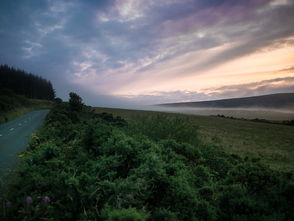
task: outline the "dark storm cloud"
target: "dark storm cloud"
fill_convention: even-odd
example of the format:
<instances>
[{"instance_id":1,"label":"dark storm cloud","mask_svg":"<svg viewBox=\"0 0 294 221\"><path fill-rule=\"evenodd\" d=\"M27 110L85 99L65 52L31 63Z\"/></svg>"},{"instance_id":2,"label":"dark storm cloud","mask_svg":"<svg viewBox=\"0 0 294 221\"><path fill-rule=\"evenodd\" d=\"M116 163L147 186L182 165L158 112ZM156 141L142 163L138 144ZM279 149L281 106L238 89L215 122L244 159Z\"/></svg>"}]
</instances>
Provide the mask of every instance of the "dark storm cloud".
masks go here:
<instances>
[{"instance_id":1,"label":"dark storm cloud","mask_svg":"<svg viewBox=\"0 0 294 221\"><path fill-rule=\"evenodd\" d=\"M294 5L292 0L285 4L269 5L274 1L257 0L160 0L156 1L106 0L95 1L91 0L49 0L45 1L25 0L5 0L0 2L0 63L5 63L43 76L52 81L56 88L58 96L65 97L68 92L75 89L94 94L107 89L106 93L110 93L115 89L144 77L145 72L159 64L189 52L218 47L230 42L235 42L234 46L195 66L191 70L196 71L207 69L239 57L258 51L275 43L279 44L284 39L293 35L293 28L291 23L294 19ZM197 32L203 36L197 37L189 34ZM92 77L87 80L87 75ZM184 75L187 73L178 73Z\"/></svg>"}]
</instances>

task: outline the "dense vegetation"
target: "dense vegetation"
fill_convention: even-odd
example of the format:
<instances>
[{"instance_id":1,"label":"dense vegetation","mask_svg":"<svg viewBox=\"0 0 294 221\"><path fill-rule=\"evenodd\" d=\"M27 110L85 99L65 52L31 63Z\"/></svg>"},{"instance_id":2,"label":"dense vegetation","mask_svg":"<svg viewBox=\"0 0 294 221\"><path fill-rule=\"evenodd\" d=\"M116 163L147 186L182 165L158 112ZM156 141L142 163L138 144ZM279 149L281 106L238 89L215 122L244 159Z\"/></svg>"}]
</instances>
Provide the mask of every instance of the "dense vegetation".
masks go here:
<instances>
[{"instance_id":1,"label":"dense vegetation","mask_svg":"<svg viewBox=\"0 0 294 221\"><path fill-rule=\"evenodd\" d=\"M17 94L22 95L28 98L37 99L44 99L51 100L55 98L55 93L53 88L51 82L43 78L24 71L13 68L6 65L0 65L0 88L3 89L3 88L8 89Z\"/></svg>"},{"instance_id":2,"label":"dense vegetation","mask_svg":"<svg viewBox=\"0 0 294 221\"><path fill-rule=\"evenodd\" d=\"M38 134L33 136L28 150L15 176L7 187L3 202L2 219L13 220L227 220L294 220L292 207L294 190L293 174L274 171L256 160L246 159L224 153L219 145L204 144L197 138L197 127L191 124L188 118L172 118L168 116L156 115L127 122L123 119L106 113L95 114L83 105L80 110L81 99L74 99L68 104L62 103L50 112L43 128Z\"/></svg>"},{"instance_id":3,"label":"dense vegetation","mask_svg":"<svg viewBox=\"0 0 294 221\"><path fill-rule=\"evenodd\" d=\"M211 116L206 116L172 113L162 113L150 111L105 108L94 108L97 113L107 112L111 113L115 116L120 116L129 121L141 122L141 119L146 119L160 115L164 117L183 119L188 119L189 123L199 126L198 133L201 140L206 143L219 144L223 147L224 151L229 154L235 154L239 156L253 158L258 158L273 169L280 171L294 171L294 153L293 149L294 137L294 127L280 124L272 124L247 120L236 120L228 118L224 118Z\"/></svg>"}]
</instances>

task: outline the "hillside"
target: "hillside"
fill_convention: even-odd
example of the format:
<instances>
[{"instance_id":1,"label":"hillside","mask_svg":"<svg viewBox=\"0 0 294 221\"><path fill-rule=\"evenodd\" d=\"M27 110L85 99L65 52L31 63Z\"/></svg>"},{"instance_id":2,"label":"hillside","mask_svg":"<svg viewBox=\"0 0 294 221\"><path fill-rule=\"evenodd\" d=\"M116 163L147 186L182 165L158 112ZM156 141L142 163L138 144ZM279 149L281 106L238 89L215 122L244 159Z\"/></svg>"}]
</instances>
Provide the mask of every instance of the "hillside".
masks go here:
<instances>
[{"instance_id":1,"label":"hillside","mask_svg":"<svg viewBox=\"0 0 294 221\"><path fill-rule=\"evenodd\" d=\"M206 101L192 102L172 103L160 104L156 106L180 107L186 107L209 108L276 108L280 109L287 108L293 109L294 107L294 93L281 93L279 94L272 94L268 95L258 96L239 98L226 99Z\"/></svg>"}]
</instances>

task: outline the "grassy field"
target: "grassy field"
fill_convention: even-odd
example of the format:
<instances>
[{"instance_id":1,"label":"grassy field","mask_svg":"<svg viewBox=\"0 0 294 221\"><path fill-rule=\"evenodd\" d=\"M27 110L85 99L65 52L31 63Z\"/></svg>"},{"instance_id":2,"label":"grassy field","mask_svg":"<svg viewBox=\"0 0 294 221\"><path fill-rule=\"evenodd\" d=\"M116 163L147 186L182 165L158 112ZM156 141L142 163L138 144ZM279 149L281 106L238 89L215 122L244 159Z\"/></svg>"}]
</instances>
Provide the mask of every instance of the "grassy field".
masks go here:
<instances>
[{"instance_id":1,"label":"grassy field","mask_svg":"<svg viewBox=\"0 0 294 221\"><path fill-rule=\"evenodd\" d=\"M236 118L255 119L255 118L271 120L278 121L290 120L294 119L294 112L293 108L291 109L272 109L244 108L242 109L234 108L183 108L173 109L175 108L166 109L170 112L175 112L188 114L193 115L209 116L214 115L220 115L231 116Z\"/></svg>"},{"instance_id":2,"label":"grassy field","mask_svg":"<svg viewBox=\"0 0 294 221\"><path fill-rule=\"evenodd\" d=\"M294 171L294 127L289 126L247 121L220 118L216 117L206 116L188 115L171 113L159 113L172 116L187 117L198 126L201 139L208 143L218 143L223 147L226 152L239 155L243 157L252 157L261 159L273 169L287 171ZM106 112L123 117L129 120L139 120L140 118L158 114L159 112L105 108L94 108L98 112Z\"/></svg>"}]
</instances>

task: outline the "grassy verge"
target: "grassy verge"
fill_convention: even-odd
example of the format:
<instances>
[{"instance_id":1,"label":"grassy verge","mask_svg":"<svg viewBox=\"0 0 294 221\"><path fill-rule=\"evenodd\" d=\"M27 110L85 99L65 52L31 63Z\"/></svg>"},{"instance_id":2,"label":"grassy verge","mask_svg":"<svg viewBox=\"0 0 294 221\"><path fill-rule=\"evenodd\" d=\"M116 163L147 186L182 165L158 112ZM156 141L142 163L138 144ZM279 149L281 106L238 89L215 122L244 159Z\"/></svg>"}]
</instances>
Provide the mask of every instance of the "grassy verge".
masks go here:
<instances>
[{"instance_id":1,"label":"grassy verge","mask_svg":"<svg viewBox=\"0 0 294 221\"><path fill-rule=\"evenodd\" d=\"M199 137L206 143L217 143L221 145L227 153L236 154L242 157L252 157L261 159L263 161L273 169L283 171L294 171L294 127L258 122L245 121L215 117L205 116L189 115L169 113L160 113L161 115L178 118L188 118L190 122L191 122L199 127ZM108 112L117 116L121 116L127 119L136 121L142 118L147 118L151 116L156 116L159 112L105 108L94 108L98 112Z\"/></svg>"},{"instance_id":2,"label":"grassy verge","mask_svg":"<svg viewBox=\"0 0 294 221\"><path fill-rule=\"evenodd\" d=\"M28 99L28 102L24 105L20 105L11 109L11 110L3 112L0 112L0 123L3 123L7 121L12 120L22 115L35 110L44 109L51 109L54 104L54 103L50 101L33 99Z\"/></svg>"}]
</instances>

